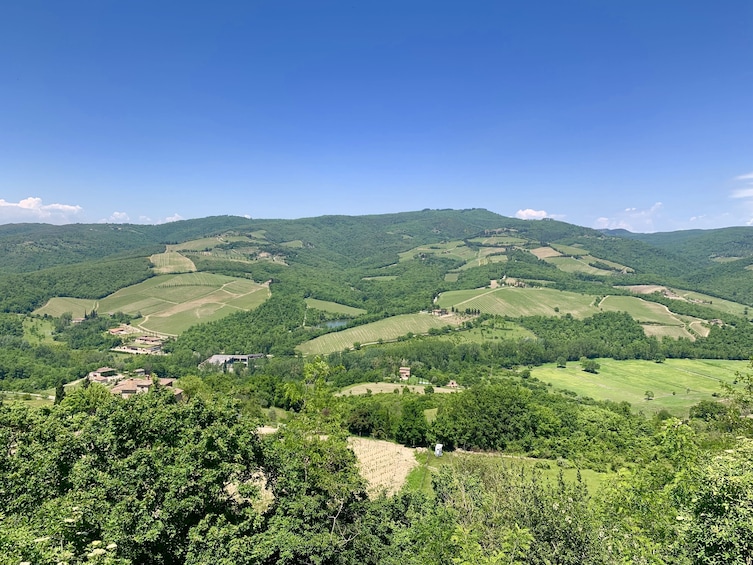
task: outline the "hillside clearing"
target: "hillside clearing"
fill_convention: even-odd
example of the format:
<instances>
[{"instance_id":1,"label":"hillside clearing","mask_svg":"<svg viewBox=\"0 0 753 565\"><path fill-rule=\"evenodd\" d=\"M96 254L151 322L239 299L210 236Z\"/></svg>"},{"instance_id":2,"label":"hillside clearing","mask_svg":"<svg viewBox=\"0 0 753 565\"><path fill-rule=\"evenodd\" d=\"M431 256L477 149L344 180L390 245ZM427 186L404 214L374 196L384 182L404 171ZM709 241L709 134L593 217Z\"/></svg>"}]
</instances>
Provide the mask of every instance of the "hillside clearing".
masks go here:
<instances>
[{"instance_id":1,"label":"hillside clearing","mask_svg":"<svg viewBox=\"0 0 753 565\"><path fill-rule=\"evenodd\" d=\"M142 316L132 324L146 331L167 335L177 335L196 323L216 320L238 310L249 310L258 306L268 298L269 292L267 287L246 279L208 273L191 273L176 275L160 275L138 284L122 289L99 301L99 313L114 313L119 311L136 316Z\"/></svg>"},{"instance_id":2,"label":"hillside clearing","mask_svg":"<svg viewBox=\"0 0 753 565\"><path fill-rule=\"evenodd\" d=\"M161 274L196 272L196 268L194 264L191 260L177 252L173 251L166 251L166 252L150 256L150 262L154 265L153 269L156 274Z\"/></svg>"},{"instance_id":3,"label":"hillside clearing","mask_svg":"<svg viewBox=\"0 0 753 565\"><path fill-rule=\"evenodd\" d=\"M355 317L366 313L366 310L345 305L336 302L326 301L310 298L306 298L305 300L307 307L327 312Z\"/></svg>"},{"instance_id":4,"label":"hillside clearing","mask_svg":"<svg viewBox=\"0 0 753 565\"><path fill-rule=\"evenodd\" d=\"M535 315L554 316L558 315L557 308L560 316L569 313L578 318L594 315L599 310L593 305L594 297L571 292L542 288L522 288L505 286L495 289L481 289L445 292L440 295L437 302L438 306L448 309L453 308L461 312L467 309L477 309L484 313L514 317L530 316Z\"/></svg>"},{"instance_id":5,"label":"hillside clearing","mask_svg":"<svg viewBox=\"0 0 753 565\"><path fill-rule=\"evenodd\" d=\"M323 335L299 345L296 349L304 355L326 354L347 349L353 348L356 343L364 345L377 342L381 340L386 341L394 340L409 333L418 335L427 333L431 328L440 328L450 325L456 326L463 322L461 317L451 315L445 316L437 316L427 313L418 313L395 316L367 324Z\"/></svg>"},{"instance_id":6,"label":"hillside clearing","mask_svg":"<svg viewBox=\"0 0 753 565\"><path fill-rule=\"evenodd\" d=\"M678 417L686 417L690 407L703 400L715 400L714 393L721 393L721 382L732 383L735 379L735 371L745 371L749 363L744 361L669 359L662 363L656 363L651 361L599 359L600 368L597 375L582 370L580 363L574 361L568 362L566 368L558 368L552 364L531 369L531 375L546 383L551 383L554 388L567 390L599 400L628 401L635 411L641 410L647 413L655 413L664 408ZM646 400L645 391L651 391L655 394L653 400Z\"/></svg>"}]
</instances>

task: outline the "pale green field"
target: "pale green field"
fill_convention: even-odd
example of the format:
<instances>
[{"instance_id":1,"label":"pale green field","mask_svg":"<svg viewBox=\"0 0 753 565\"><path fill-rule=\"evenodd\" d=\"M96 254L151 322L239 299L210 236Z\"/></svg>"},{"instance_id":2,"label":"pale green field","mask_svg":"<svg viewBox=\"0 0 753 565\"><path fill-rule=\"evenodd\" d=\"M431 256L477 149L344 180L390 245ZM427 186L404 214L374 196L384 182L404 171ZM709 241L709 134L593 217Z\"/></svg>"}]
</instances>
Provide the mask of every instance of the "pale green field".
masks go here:
<instances>
[{"instance_id":1,"label":"pale green field","mask_svg":"<svg viewBox=\"0 0 753 565\"><path fill-rule=\"evenodd\" d=\"M477 258L472 259L459 268L459 270L465 270L476 267L486 265L491 263L506 262L509 258L505 255L490 255L488 256L481 256Z\"/></svg>"},{"instance_id":2,"label":"pale green field","mask_svg":"<svg viewBox=\"0 0 753 565\"><path fill-rule=\"evenodd\" d=\"M696 335L684 327L668 325L668 326L663 325L643 324L642 327L646 336L654 336L658 338L669 337L677 339L680 338L684 338L692 340L696 340Z\"/></svg>"},{"instance_id":3,"label":"pale green field","mask_svg":"<svg viewBox=\"0 0 753 565\"><path fill-rule=\"evenodd\" d=\"M748 317L753 309L743 304L738 303L692 291L673 289L669 290L688 300L700 301L702 306L706 306L712 308L717 309L724 312L743 317Z\"/></svg>"},{"instance_id":4,"label":"pale green field","mask_svg":"<svg viewBox=\"0 0 753 565\"><path fill-rule=\"evenodd\" d=\"M327 312L338 314L342 314L355 317L366 313L366 310L345 305L334 302L315 299L311 298L307 298L305 301L308 307L311 308Z\"/></svg>"},{"instance_id":5,"label":"pale green field","mask_svg":"<svg viewBox=\"0 0 753 565\"><path fill-rule=\"evenodd\" d=\"M173 251L170 251L150 256L150 262L154 265L153 269L155 273L162 274L176 273L195 272L196 268L194 264L191 260L177 252Z\"/></svg>"},{"instance_id":6,"label":"pale green field","mask_svg":"<svg viewBox=\"0 0 753 565\"><path fill-rule=\"evenodd\" d=\"M733 383L736 371L746 371L749 364L745 361L671 359L659 364L652 361L599 359L600 368L597 375L583 371L579 362L573 361L567 363L567 367L559 369L552 364L531 369L531 376L552 385L555 389L566 389L599 400L628 401L634 410L652 414L664 408L681 418L687 416L689 408L702 400L718 400L711 394L721 392L721 382ZM646 400L645 391L652 391L655 395L653 400Z\"/></svg>"},{"instance_id":7,"label":"pale green field","mask_svg":"<svg viewBox=\"0 0 753 565\"><path fill-rule=\"evenodd\" d=\"M551 247L561 253L565 255L580 256L585 256L589 254L589 252L583 248L579 247L572 246L559 244L552 244Z\"/></svg>"},{"instance_id":8,"label":"pale green field","mask_svg":"<svg viewBox=\"0 0 753 565\"><path fill-rule=\"evenodd\" d=\"M601 302L599 306L604 311L616 311L626 312L638 322L662 325L685 327L684 321L670 311L663 305L656 303L643 300L637 297L627 296L607 296Z\"/></svg>"},{"instance_id":9,"label":"pale green field","mask_svg":"<svg viewBox=\"0 0 753 565\"><path fill-rule=\"evenodd\" d=\"M281 243L282 247L293 248L303 248L303 241L301 240L294 240L290 241Z\"/></svg>"},{"instance_id":10,"label":"pale green field","mask_svg":"<svg viewBox=\"0 0 753 565\"><path fill-rule=\"evenodd\" d=\"M96 303L94 300L63 297L53 297L45 305L35 310L33 314L40 316L46 314L53 317L58 317L67 312L71 313L74 318L80 318L95 309Z\"/></svg>"},{"instance_id":11,"label":"pale green field","mask_svg":"<svg viewBox=\"0 0 753 565\"><path fill-rule=\"evenodd\" d=\"M543 288L531 288L501 287L496 289L481 289L445 292L441 294L438 300L438 306L449 309L453 307L462 312L467 308L478 309L483 313L506 315L513 317L537 315L552 316L557 315L554 309L559 307L559 314L571 313L575 317L587 317L599 311L593 304L594 297L575 293Z\"/></svg>"},{"instance_id":12,"label":"pale green field","mask_svg":"<svg viewBox=\"0 0 753 565\"><path fill-rule=\"evenodd\" d=\"M112 313L120 311L129 314L143 316L131 324L146 330L175 336L194 324L219 319L237 310L249 310L255 308L269 297L269 289L250 280L208 273L190 273L188 274L155 276L141 283L122 289L99 301L99 313Z\"/></svg>"},{"instance_id":13,"label":"pale green field","mask_svg":"<svg viewBox=\"0 0 753 565\"><path fill-rule=\"evenodd\" d=\"M381 276L377 276L363 277L362 280L375 281L389 281L396 280L398 277L395 275L383 275Z\"/></svg>"},{"instance_id":14,"label":"pale green field","mask_svg":"<svg viewBox=\"0 0 753 565\"><path fill-rule=\"evenodd\" d=\"M565 272L583 272L588 274L601 275L605 276L607 275L614 274L610 271L601 269L591 266L586 258L577 259L572 257L559 256L561 257L548 257L543 260L554 265L559 269Z\"/></svg>"},{"instance_id":15,"label":"pale green field","mask_svg":"<svg viewBox=\"0 0 753 565\"><path fill-rule=\"evenodd\" d=\"M395 316L386 319L344 330L323 335L299 345L296 349L304 355L326 354L352 348L354 343L367 344L374 343L381 339L385 341L394 340L411 332L417 335L426 333L432 328L439 328L449 325L456 325L462 322L461 318L452 316L444 317L435 316L427 313L420 313Z\"/></svg>"},{"instance_id":16,"label":"pale green field","mask_svg":"<svg viewBox=\"0 0 753 565\"><path fill-rule=\"evenodd\" d=\"M457 282L457 281L459 277L459 273L457 272L449 272L445 274L444 280L447 282Z\"/></svg>"}]
</instances>

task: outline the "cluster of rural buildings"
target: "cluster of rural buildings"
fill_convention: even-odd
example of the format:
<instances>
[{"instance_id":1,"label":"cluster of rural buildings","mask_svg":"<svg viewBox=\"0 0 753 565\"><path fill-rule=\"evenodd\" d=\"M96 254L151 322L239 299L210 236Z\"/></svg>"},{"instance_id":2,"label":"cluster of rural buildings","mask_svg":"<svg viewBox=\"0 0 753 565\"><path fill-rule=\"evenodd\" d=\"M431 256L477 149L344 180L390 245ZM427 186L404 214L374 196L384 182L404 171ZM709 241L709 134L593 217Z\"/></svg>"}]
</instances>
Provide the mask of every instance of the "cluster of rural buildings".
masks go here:
<instances>
[{"instance_id":1,"label":"cluster of rural buildings","mask_svg":"<svg viewBox=\"0 0 753 565\"><path fill-rule=\"evenodd\" d=\"M128 398L136 394L148 392L156 384L160 386L168 388L176 398L183 399L183 390L173 386L177 379L169 378L153 378L142 369L134 370L134 377L127 377L119 373L116 369L109 367L102 367L87 374L87 379L91 382L102 384L109 387L111 393L122 398Z\"/></svg>"}]
</instances>

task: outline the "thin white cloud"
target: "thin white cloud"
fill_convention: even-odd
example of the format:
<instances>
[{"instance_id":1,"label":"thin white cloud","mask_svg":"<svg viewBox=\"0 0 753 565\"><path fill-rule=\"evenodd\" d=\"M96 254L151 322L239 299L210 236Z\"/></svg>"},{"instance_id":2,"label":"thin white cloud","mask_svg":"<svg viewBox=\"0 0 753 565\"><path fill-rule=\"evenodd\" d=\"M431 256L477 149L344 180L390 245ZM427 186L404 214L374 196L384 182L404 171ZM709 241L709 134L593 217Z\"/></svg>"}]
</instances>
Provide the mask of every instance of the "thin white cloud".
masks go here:
<instances>
[{"instance_id":1,"label":"thin white cloud","mask_svg":"<svg viewBox=\"0 0 753 565\"><path fill-rule=\"evenodd\" d=\"M753 172L751 172L751 173L740 175L734 178L734 180L753 180Z\"/></svg>"},{"instance_id":2,"label":"thin white cloud","mask_svg":"<svg viewBox=\"0 0 753 565\"><path fill-rule=\"evenodd\" d=\"M550 217L545 210L534 210L529 208L524 210L519 210L515 213L515 217L520 219L529 220L539 220L545 218Z\"/></svg>"},{"instance_id":3,"label":"thin white cloud","mask_svg":"<svg viewBox=\"0 0 753 565\"><path fill-rule=\"evenodd\" d=\"M164 218L164 220L157 222L160 223L169 223L179 221L184 219L180 214L176 213L174 215Z\"/></svg>"},{"instance_id":4,"label":"thin white cloud","mask_svg":"<svg viewBox=\"0 0 753 565\"><path fill-rule=\"evenodd\" d=\"M57 224L71 223L76 220L78 215L84 210L78 205L64 204L60 203L44 204L40 197L29 197L16 202L9 202L0 198L0 223L29 222L41 222Z\"/></svg>"},{"instance_id":5,"label":"thin white cloud","mask_svg":"<svg viewBox=\"0 0 753 565\"><path fill-rule=\"evenodd\" d=\"M634 232L655 232L654 221L660 217L663 206L662 202L657 202L647 209L640 209L636 207L629 207L611 217L599 217L594 221L593 226L596 229L623 229Z\"/></svg>"},{"instance_id":6,"label":"thin white cloud","mask_svg":"<svg viewBox=\"0 0 753 565\"><path fill-rule=\"evenodd\" d=\"M122 212L114 211L109 218L100 221L100 223L126 223L130 222L129 216L126 212Z\"/></svg>"},{"instance_id":7,"label":"thin white cloud","mask_svg":"<svg viewBox=\"0 0 753 565\"><path fill-rule=\"evenodd\" d=\"M733 198L753 198L753 185L749 188L737 189L732 191L731 196Z\"/></svg>"}]
</instances>

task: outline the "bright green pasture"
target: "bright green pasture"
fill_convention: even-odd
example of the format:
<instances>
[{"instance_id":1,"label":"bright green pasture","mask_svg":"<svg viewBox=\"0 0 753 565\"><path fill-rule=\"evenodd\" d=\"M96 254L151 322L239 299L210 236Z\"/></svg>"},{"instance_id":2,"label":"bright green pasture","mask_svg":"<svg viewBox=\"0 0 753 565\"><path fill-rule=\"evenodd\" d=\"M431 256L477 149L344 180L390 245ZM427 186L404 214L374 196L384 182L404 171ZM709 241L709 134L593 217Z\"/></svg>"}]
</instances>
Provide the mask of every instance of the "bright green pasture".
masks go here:
<instances>
[{"instance_id":1,"label":"bright green pasture","mask_svg":"<svg viewBox=\"0 0 753 565\"><path fill-rule=\"evenodd\" d=\"M196 268L194 264L191 260L177 252L173 251L168 251L163 253L157 254L150 256L150 262L154 265L153 269L155 273L163 274L176 273L195 272Z\"/></svg>"},{"instance_id":2,"label":"bright green pasture","mask_svg":"<svg viewBox=\"0 0 753 565\"><path fill-rule=\"evenodd\" d=\"M610 359L599 359L600 368L597 375L583 371L579 362L568 362L566 368L558 368L552 364L531 369L531 375L546 383L551 383L554 388L569 390L581 395L599 400L626 401L632 405L634 410L652 413L665 409L680 417L687 416L689 408L702 400L716 400L711 394L721 392L721 382L733 383L735 376L735 371L747 371L748 361L670 359L662 363L638 360L617 361ZM653 391L654 400L646 400L645 391Z\"/></svg>"},{"instance_id":3,"label":"bright green pasture","mask_svg":"<svg viewBox=\"0 0 753 565\"><path fill-rule=\"evenodd\" d=\"M480 289L444 292L438 298L438 305L443 308L455 307L459 311L463 311L467 308L478 309L483 313L487 313L515 317L536 315L553 316L557 315L555 308L559 308L559 315L569 313L578 318L589 316L599 311L593 304L594 297L570 292L544 288L531 288L501 287L496 289Z\"/></svg>"},{"instance_id":4,"label":"bright green pasture","mask_svg":"<svg viewBox=\"0 0 753 565\"><path fill-rule=\"evenodd\" d=\"M638 322L662 325L685 327L685 322L676 315L669 311L667 307L661 304L646 301L640 298L631 296L606 296L598 306L605 311L626 312Z\"/></svg>"},{"instance_id":5,"label":"bright green pasture","mask_svg":"<svg viewBox=\"0 0 753 565\"><path fill-rule=\"evenodd\" d=\"M89 299L83 299L64 297L53 297L45 305L35 310L33 314L41 316L45 314L54 317L58 317L67 312L71 313L74 318L80 318L95 309L96 305L96 301Z\"/></svg>"},{"instance_id":6,"label":"bright green pasture","mask_svg":"<svg viewBox=\"0 0 753 565\"><path fill-rule=\"evenodd\" d=\"M173 335L177 335L192 325L197 323L216 320L238 310L247 310L255 308L268 298L269 294L268 288L246 279L208 273L186 273L188 274L155 276L141 283L120 290L99 302L99 312L110 313L120 311L133 315L139 314L143 317L133 324L146 330Z\"/></svg>"},{"instance_id":7,"label":"bright green pasture","mask_svg":"<svg viewBox=\"0 0 753 565\"><path fill-rule=\"evenodd\" d=\"M591 266L586 259L578 259L574 257L561 256L559 257L548 257L543 260L554 265L559 269L565 272L581 272L596 275L609 275L613 273L610 271L601 269Z\"/></svg>"},{"instance_id":8,"label":"bright green pasture","mask_svg":"<svg viewBox=\"0 0 753 565\"><path fill-rule=\"evenodd\" d=\"M378 342L380 339L386 341L394 340L411 332L417 335L426 333L432 328L439 328L449 325L455 325L463 321L457 317L440 317L425 313L418 313L395 316L360 326L326 334L297 346L297 350L306 355L325 354L346 349L352 348L355 343L366 344Z\"/></svg>"},{"instance_id":9,"label":"bright green pasture","mask_svg":"<svg viewBox=\"0 0 753 565\"><path fill-rule=\"evenodd\" d=\"M310 298L305 299L307 307L327 312L338 314L342 314L355 317L366 313L366 310L345 305L334 302Z\"/></svg>"},{"instance_id":10,"label":"bright green pasture","mask_svg":"<svg viewBox=\"0 0 753 565\"><path fill-rule=\"evenodd\" d=\"M28 342L33 344L50 343L54 343L54 339L52 337L54 326L53 321L49 319L25 317L23 321L24 339Z\"/></svg>"},{"instance_id":11,"label":"bright green pasture","mask_svg":"<svg viewBox=\"0 0 753 565\"><path fill-rule=\"evenodd\" d=\"M432 490L432 475L439 472L441 467L456 465L463 458L492 458L501 464L515 470L523 469L529 473L538 472L544 481L556 481L562 471L564 481L577 482L578 469L574 468L563 469L557 465L555 461L497 453L445 452L443 456L438 458L434 456L433 450L421 451L416 451L416 459L420 464L410 472L406 480L407 488L414 490L420 490L430 494ZM580 474L583 482L591 493L595 493L611 474L598 472L588 469L581 469ZM548 466L548 468L534 468L537 463L541 466Z\"/></svg>"}]
</instances>

